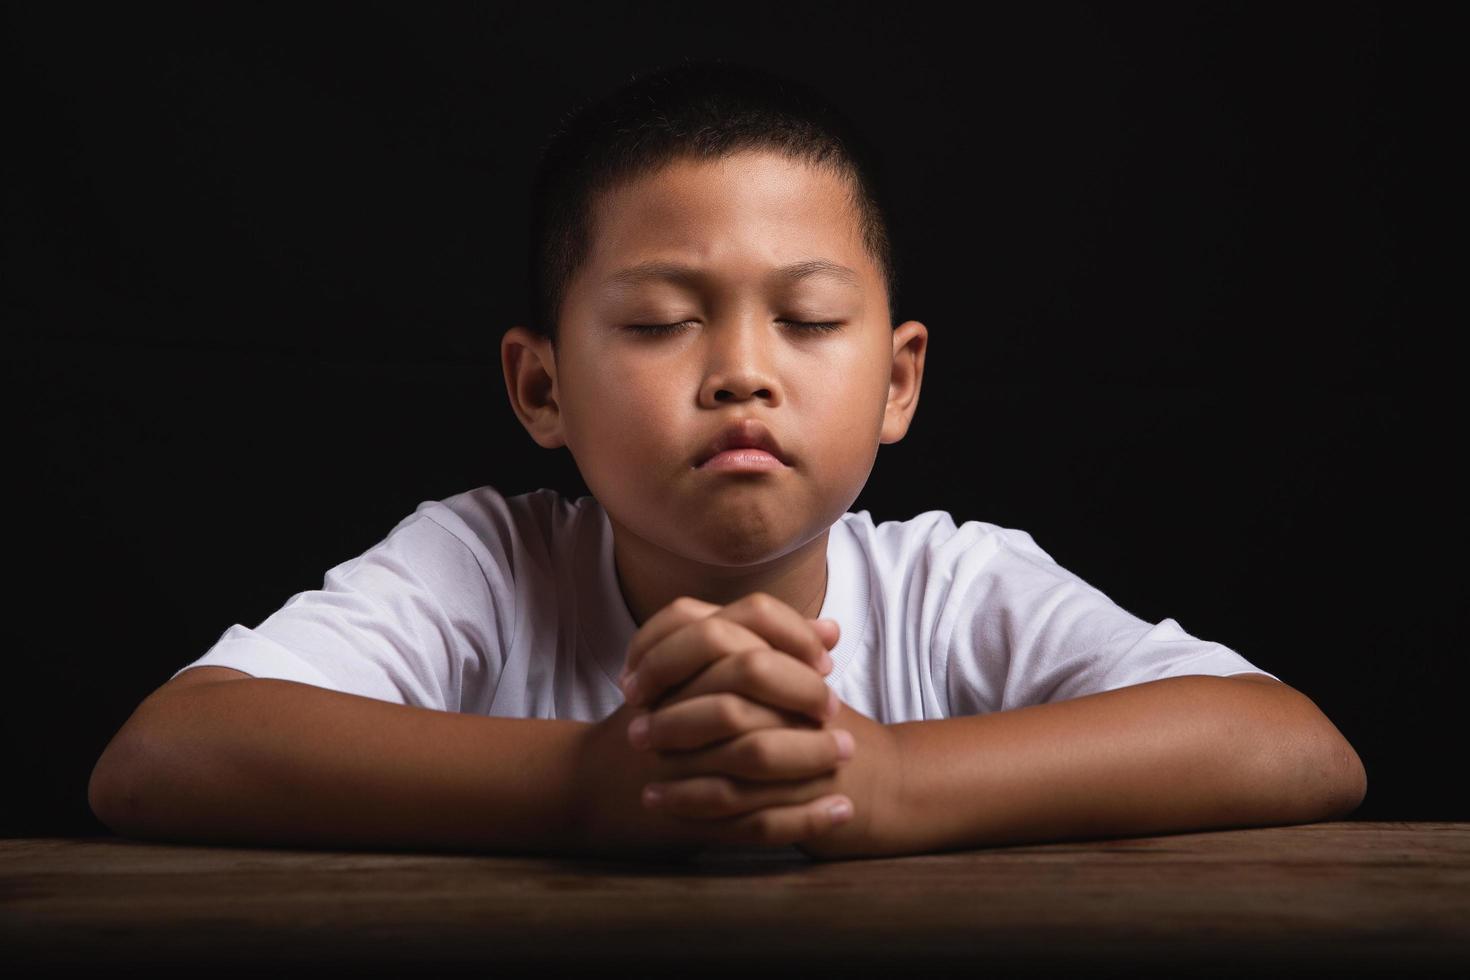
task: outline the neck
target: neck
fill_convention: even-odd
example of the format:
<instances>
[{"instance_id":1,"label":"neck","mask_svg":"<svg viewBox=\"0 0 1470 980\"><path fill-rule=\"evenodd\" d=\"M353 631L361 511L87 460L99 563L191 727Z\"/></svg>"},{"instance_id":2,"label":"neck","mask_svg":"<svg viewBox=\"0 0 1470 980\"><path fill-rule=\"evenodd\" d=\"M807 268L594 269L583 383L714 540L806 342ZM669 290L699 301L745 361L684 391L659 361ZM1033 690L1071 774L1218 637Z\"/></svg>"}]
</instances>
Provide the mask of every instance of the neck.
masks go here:
<instances>
[{"instance_id":1,"label":"neck","mask_svg":"<svg viewBox=\"0 0 1470 980\"><path fill-rule=\"evenodd\" d=\"M763 592L786 603L806 618L818 619L825 600L827 584L827 546L830 529L784 555L754 565L724 566L703 563L675 554L638 537L610 518L614 533L614 555L620 590L635 624L641 628L649 618L680 596L688 596L723 607L756 592Z\"/></svg>"}]
</instances>

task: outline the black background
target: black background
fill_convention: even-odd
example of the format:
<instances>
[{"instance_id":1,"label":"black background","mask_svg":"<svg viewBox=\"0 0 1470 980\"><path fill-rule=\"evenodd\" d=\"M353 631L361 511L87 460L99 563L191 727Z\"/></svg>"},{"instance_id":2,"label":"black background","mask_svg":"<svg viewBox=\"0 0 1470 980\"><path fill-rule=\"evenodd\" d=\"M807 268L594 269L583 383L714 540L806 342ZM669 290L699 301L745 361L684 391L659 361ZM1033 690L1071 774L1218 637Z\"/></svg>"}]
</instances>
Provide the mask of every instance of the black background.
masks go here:
<instances>
[{"instance_id":1,"label":"black background","mask_svg":"<svg viewBox=\"0 0 1470 980\"><path fill-rule=\"evenodd\" d=\"M931 341L919 412L905 441L885 448L855 509L895 521L932 509L1030 531L1053 556L1137 615L1225 643L1311 697L1359 750L1370 779L1357 819L1466 819L1453 636L1446 461L1459 453L1441 431L1453 369L1424 339L1445 326L1410 293L1412 276L1438 261L1413 224L1422 183L1409 116L1426 76L1413 25L1375 5L1194 5L990 8L963 30L937 7L904 2L884 10L785 2L744 4L718 16L681 4L240 6L141 10L33 4L8 7L4 314L18 433L13 661L5 707L5 837L104 833L85 803L90 766L138 702L237 623L252 625L378 540L419 503L490 483L507 496L544 486L585 494L569 456L537 448L511 413L497 356L501 333L522 319L526 193L537 147L564 111L641 71L686 55L737 59L816 83L874 136L895 179L896 235L905 263L899 317L925 322Z\"/></svg>"}]
</instances>

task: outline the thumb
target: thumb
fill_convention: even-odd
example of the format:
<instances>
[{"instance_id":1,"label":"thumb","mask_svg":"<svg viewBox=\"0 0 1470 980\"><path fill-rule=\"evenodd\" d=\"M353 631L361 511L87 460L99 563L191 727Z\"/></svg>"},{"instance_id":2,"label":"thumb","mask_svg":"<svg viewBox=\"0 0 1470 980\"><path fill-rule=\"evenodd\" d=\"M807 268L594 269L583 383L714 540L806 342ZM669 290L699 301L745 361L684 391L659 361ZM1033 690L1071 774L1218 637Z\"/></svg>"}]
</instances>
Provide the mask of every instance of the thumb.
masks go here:
<instances>
[{"instance_id":1,"label":"thumb","mask_svg":"<svg viewBox=\"0 0 1470 980\"><path fill-rule=\"evenodd\" d=\"M811 622L824 647L830 651L836 645L840 635L840 625L833 619L812 619Z\"/></svg>"}]
</instances>

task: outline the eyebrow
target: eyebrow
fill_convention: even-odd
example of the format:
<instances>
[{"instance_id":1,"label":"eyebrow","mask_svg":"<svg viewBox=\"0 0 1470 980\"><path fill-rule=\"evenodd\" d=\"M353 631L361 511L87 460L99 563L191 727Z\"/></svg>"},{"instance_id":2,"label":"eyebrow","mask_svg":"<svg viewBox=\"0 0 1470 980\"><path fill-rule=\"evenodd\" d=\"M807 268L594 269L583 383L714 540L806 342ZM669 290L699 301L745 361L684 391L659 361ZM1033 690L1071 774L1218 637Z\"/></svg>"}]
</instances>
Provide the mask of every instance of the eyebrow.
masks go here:
<instances>
[{"instance_id":1,"label":"eyebrow","mask_svg":"<svg viewBox=\"0 0 1470 980\"><path fill-rule=\"evenodd\" d=\"M694 267L672 262L653 260L622 269L608 276L601 284L605 287L625 287L658 280L669 281L684 285L692 285L708 278L708 274ZM766 277L771 281L797 282L812 277L823 276L833 278L855 287L861 287L861 279L856 271L838 263L823 259L810 259L775 269Z\"/></svg>"}]
</instances>

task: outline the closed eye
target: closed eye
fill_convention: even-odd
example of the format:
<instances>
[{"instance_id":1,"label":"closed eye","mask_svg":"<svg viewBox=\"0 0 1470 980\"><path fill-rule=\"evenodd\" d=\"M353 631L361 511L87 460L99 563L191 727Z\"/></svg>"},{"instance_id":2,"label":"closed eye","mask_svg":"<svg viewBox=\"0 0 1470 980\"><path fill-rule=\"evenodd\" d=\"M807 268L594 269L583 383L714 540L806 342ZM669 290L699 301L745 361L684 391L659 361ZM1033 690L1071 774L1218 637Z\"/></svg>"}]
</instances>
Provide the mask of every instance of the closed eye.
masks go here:
<instances>
[{"instance_id":1,"label":"closed eye","mask_svg":"<svg viewBox=\"0 0 1470 980\"><path fill-rule=\"evenodd\" d=\"M667 335L679 332L685 327L698 321L689 320L671 324L639 325L629 325L628 329L644 335ZM842 327L842 322L777 321L816 333L835 332Z\"/></svg>"}]
</instances>

